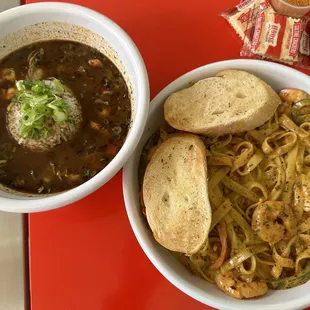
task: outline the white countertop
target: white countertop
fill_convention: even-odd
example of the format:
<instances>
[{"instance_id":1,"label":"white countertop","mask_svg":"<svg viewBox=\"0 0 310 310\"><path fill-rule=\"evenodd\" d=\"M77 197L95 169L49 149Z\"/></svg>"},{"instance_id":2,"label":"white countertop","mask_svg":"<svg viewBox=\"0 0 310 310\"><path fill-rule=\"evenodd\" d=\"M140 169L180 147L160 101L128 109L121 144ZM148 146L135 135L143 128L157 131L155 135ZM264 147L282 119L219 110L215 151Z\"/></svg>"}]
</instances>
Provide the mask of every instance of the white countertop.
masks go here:
<instances>
[{"instance_id":1,"label":"white countertop","mask_svg":"<svg viewBox=\"0 0 310 310\"><path fill-rule=\"evenodd\" d=\"M0 11L4 11L3 10L11 8L19 5L20 4L20 0L0 0Z\"/></svg>"},{"instance_id":2,"label":"white countertop","mask_svg":"<svg viewBox=\"0 0 310 310\"><path fill-rule=\"evenodd\" d=\"M25 236L24 234L26 228L24 223L28 220L23 215L19 214L8 213L0 212L0 272L1 276L0 281L0 310L26 310L28 306L29 291L28 290L28 279L25 267L25 259L24 255L28 253L24 250L27 245L27 232ZM21 0L0 0L0 12L19 5Z\"/></svg>"}]
</instances>

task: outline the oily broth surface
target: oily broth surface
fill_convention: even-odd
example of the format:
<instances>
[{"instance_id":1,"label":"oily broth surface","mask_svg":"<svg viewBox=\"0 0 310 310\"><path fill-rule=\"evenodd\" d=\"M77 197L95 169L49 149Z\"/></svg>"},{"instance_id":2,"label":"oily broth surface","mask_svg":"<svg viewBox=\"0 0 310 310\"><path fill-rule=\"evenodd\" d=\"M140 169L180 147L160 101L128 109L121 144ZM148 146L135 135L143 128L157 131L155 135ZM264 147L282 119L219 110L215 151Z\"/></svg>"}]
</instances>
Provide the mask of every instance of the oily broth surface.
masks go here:
<instances>
[{"instance_id":1,"label":"oily broth surface","mask_svg":"<svg viewBox=\"0 0 310 310\"><path fill-rule=\"evenodd\" d=\"M31 193L51 193L64 191L74 187L86 181L105 167L114 157L123 145L127 135L131 117L131 105L127 86L120 72L110 60L97 50L81 43L65 41L44 41L27 46L9 55L0 62L0 70L11 67L16 71L16 80L25 79L28 71L28 56L33 50L44 49L44 56L38 65L44 72L44 79L52 77L57 78L70 88L81 105L83 117L83 124L73 139L54 148L47 152L34 152L20 146L10 135L6 127L6 108L11 101L0 99L0 159L8 159L7 164L0 167L0 181L3 185L19 191ZM97 59L101 61L102 66L94 67L89 64L89 60ZM0 85L0 88L8 88L14 86L14 83L6 81Z\"/></svg>"}]
</instances>

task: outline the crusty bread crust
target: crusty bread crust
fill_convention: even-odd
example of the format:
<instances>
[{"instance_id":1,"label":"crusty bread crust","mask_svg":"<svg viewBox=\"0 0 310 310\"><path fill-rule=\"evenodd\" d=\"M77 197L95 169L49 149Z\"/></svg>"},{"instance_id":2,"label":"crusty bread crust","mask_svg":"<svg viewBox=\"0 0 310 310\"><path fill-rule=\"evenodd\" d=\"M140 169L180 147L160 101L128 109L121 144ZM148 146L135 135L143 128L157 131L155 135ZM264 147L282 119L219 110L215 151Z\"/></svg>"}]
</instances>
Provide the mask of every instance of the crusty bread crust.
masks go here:
<instances>
[{"instance_id":1,"label":"crusty bread crust","mask_svg":"<svg viewBox=\"0 0 310 310\"><path fill-rule=\"evenodd\" d=\"M193 254L199 251L207 240L212 218L211 207L208 197L207 182L207 167L205 146L199 137L191 134L179 134L170 138L160 145L153 155L145 173L143 184L143 197L146 209L147 220L155 238L160 244L169 250L189 254Z\"/></svg>"},{"instance_id":2,"label":"crusty bread crust","mask_svg":"<svg viewBox=\"0 0 310 310\"><path fill-rule=\"evenodd\" d=\"M251 130L263 124L270 119L275 112L281 100L274 90L262 80L250 73L238 70L226 70L219 73L214 77L201 80L190 87L177 92L169 96L164 105L164 113L166 121L173 127L179 130L200 134L214 136L218 136L226 134L232 134Z\"/></svg>"}]
</instances>

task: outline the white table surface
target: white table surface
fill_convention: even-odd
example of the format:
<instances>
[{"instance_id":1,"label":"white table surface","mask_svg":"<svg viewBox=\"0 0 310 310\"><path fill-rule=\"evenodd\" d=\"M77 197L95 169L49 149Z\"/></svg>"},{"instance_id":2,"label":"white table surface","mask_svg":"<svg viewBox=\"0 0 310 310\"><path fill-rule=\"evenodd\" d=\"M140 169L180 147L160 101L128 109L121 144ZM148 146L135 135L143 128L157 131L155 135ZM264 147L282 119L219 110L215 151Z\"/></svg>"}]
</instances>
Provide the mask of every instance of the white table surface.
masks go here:
<instances>
[{"instance_id":1,"label":"white table surface","mask_svg":"<svg viewBox=\"0 0 310 310\"><path fill-rule=\"evenodd\" d=\"M20 4L20 0L0 0L0 11L4 11L3 10L11 8L19 5Z\"/></svg>"},{"instance_id":2,"label":"white table surface","mask_svg":"<svg viewBox=\"0 0 310 310\"><path fill-rule=\"evenodd\" d=\"M27 280L25 277L25 254L24 217L20 214L13 214L0 212L0 275L1 273L0 282L0 310L26 310L28 307L27 297L28 293L26 290L27 284ZM21 0L0 0L0 12L19 5ZM1 29L0 31L0 37L1 35Z\"/></svg>"}]
</instances>

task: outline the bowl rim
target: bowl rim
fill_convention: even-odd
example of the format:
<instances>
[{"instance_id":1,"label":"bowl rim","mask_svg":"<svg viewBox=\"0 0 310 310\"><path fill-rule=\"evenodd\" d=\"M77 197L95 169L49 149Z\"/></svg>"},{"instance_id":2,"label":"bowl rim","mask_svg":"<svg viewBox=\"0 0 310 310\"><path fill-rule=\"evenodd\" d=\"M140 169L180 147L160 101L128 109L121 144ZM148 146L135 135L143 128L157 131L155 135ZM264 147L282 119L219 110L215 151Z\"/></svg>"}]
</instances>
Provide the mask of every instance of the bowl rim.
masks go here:
<instances>
[{"instance_id":1,"label":"bowl rim","mask_svg":"<svg viewBox=\"0 0 310 310\"><path fill-rule=\"evenodd\" d=\"M297 11L305 11L310 9L310 8L309 4L308 6L299 6L291 4L284 0L277 0L280 2L284 5L288 7Z\"/></svg>"},{"instance_id":2,"label":"bowl rim","mask_svg":"<svg viewBox=\"0 0 310 310\"><path fill-rule=\"evenodd\" d=\"M144 238L142 225L136 218L135 212L136 210L135 206L136 202L132 194L131 187L134 170L135 162L142 154L138 152L139 146L127 162L123 169L123 179L122 183L125 206L129 221L135 236L142 249L148 258L155 267L167 280L184 293L202 303L218 309L240 310L255 309L260 310L263 305L248 305L250 304L232 306L223 298L214 296L206 291L200 294L197 288L179 275L172 274L165 266L165 260L162 259L156 249L148 244L147 238ZM152 100L150 106L149 117L150 119L155 111L172 92L177 86L185 83L191 81L191 76L196 73L202 71L211 70L219 66L226 66L232 68L240 66L245 64L249 65L248 70L254 69L259 66L267 67L271 70L280 68L284 71L283 74L297 73L302 77L310 81L310 77L304 73L289 67L280 64L262 60L242 59L234 59L228 60L220 61L201 66L182 75L170 83L159 92ZM279 305L270 304L268 309L281 310L301 309L310 305L310 295L308 296L302 296L296 301L294 299L279 308ZM145 126L145 131L148 129Z\"/></svg>"},{"instance_id":3,"label":"bowl rim","mask_svg":"<svg viewBox=\"0 0 310 310\"><path fill-rule=\"evenodd\" d=\"M126 32L122 28L109 18L91 9L79 5L67 3L53 2L43 2L24 5L7 10L0 13L1 22L9 22L14 18L26 17L29 14L40 14L40 12L47 12L56 13L59 11L78 16L84 15L88 19L103 25L115 36L116 40L121 42L129 57L133 67L137 82L137 92L139 92L139 102L136 100L136 106L140 105L139 109L137 109L134 122L124 144L118 153L108 165L95 176L88 181L68 191L52 196L32 199L32 198L25 199L25 197L12 198L0 197L0 210L15 213L28 213L46 211L62 207L79 200L85 197L98 189L112 178L121 169L135 149L142 135L148 116L150 92L148 76L144 61L136 45Z\"/></svg>"}]
</instances>

